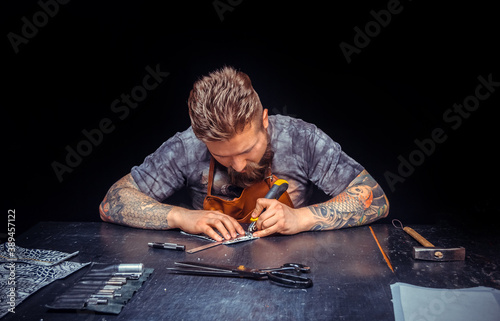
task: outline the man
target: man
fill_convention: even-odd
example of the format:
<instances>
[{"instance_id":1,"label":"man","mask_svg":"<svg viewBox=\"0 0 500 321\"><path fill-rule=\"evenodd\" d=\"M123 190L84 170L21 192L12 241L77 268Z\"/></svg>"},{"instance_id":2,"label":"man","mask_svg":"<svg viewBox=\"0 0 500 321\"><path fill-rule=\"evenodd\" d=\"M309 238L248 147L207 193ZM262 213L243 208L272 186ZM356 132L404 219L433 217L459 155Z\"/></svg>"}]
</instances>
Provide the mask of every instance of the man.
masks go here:
<instances>
[{"instance_id":1,"label":"man","mask_svg":"<svg viewBox=\"0 0 500 321\"><path fill-rule=\"evenodd\" d=\"M295 234L303 231L336 229L370 223L388 214L389 203L382 189L363 167L343 152L338 144L315 126L298 119L282 116L268 116L268 110L264 109L247 75L230 67L225 67L202 78L195 83L188 100L191 127L182 133L177 133L144 160L143 164L132 168L131 172L117 182L111 187L100 206L100 215L104 221L147 229L165 229L178 228L193 234L204 233L217 240L230 239L245 233L240 223L258 217L254 236L263 237L274 233ZM162 203L167 198L183 187L189 188L194 210ZM262 198L278 178L288 180L289 190L278 200ZM331 197L327 202L313 205L308 204L314 185Z\"/></svg>"}]
</instances>

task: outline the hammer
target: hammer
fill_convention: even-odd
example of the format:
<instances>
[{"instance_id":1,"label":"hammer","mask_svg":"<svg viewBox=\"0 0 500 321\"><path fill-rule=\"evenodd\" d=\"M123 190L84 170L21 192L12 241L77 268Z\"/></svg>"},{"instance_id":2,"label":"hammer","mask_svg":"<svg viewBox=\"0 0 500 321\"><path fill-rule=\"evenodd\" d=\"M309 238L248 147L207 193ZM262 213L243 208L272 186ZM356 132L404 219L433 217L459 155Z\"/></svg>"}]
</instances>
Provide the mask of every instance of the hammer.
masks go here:
<instances>
[{"instance_id":1,"label":"hammer","mask_svg":"<svg viewBox=\"0 0 500 321\"><path fill-rule=\"evenodd\" d=\"M465 248L461 247L455 248L437 248L431 243L410 227L405 227L402 229L420 243L422 247L418 246L413 248L413 252L412 254L413 258L419 260L442 261L461 261L465 260Z\"/></svg>"}]
</instances>

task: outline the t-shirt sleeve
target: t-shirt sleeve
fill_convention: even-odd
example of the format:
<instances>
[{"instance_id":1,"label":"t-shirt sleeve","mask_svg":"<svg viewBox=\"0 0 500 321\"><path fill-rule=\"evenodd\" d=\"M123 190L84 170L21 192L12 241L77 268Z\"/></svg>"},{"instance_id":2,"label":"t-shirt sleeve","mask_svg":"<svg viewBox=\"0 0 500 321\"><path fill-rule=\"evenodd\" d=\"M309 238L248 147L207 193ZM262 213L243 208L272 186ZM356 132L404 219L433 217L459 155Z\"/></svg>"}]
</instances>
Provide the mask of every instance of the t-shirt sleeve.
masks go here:
<instances>
[{"instance_id":1,"label":"t-shirt sleeve","mask_svg":"<svg viewBox=\"0 0 500 321\"><path fill-rule=\"evenodd\" d=\"M309 167L309 179L319 188L328 195L333 197L344 191L351 182L364 168L352 158L342 151L341 146L321 130L315 127L308 140L308 148L305 149Z\"/></svg>"},{"instance_id":2,"label":"t-shirt sleeve","mask_svg":"<svg viewBox=\"0 0 500 321\"><path fill-rule=\"evenodd\" d=\"M132 167L131 174L134 180L142 192L160 202L172 195L176 191L180 190L185 184L186 179L183 174L182 167L182 162L186 157L186 152L179 134L176 134L161 145L156 151L145 158L144 162L141 165Z\"/></svg>"}]
</instances>

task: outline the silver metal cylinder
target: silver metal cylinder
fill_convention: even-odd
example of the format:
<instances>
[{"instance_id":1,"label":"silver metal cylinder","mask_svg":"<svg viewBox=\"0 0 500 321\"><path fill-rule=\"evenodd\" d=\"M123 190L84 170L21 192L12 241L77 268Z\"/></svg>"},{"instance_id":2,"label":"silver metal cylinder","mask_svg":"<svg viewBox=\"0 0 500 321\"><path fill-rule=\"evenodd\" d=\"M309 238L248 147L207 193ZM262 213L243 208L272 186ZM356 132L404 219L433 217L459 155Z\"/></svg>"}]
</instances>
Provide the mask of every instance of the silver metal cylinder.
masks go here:
<instances>
[{"instance_id":1,"label":"silver metal cylinder","mask_svg":"<svg viewBox=\"0 0 500 321\"><path fill-rule=\"evenodd\" d=\"M144 265L142 263L138 263L136 264L119 264L118 267L118 272L121 273L142 273L144 269Z\"/></svg>"}]
</instances>

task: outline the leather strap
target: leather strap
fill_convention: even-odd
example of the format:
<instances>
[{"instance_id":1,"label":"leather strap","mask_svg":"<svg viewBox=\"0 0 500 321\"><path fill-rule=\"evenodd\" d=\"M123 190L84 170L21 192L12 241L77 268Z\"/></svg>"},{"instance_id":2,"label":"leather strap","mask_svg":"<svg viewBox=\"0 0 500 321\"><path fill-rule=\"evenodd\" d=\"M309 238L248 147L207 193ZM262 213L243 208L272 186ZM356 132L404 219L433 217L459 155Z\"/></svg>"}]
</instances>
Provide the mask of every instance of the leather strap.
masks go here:
<instances>
[{"instance_id":1,"label":"leather strap","mask_svg":"<svg viewBox=\"0 0 500 321\"><path fill-rule=\"evenodd\" d=\"M210 162L209 175L208 179L207 194L209 196L211 196L212 187L213 183L214 172L215 166L215 161L213 157L211 155Z\"/></svg>"}]
</instances>

